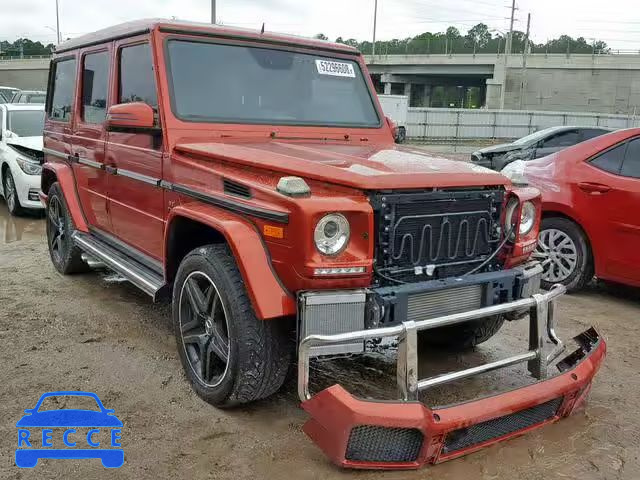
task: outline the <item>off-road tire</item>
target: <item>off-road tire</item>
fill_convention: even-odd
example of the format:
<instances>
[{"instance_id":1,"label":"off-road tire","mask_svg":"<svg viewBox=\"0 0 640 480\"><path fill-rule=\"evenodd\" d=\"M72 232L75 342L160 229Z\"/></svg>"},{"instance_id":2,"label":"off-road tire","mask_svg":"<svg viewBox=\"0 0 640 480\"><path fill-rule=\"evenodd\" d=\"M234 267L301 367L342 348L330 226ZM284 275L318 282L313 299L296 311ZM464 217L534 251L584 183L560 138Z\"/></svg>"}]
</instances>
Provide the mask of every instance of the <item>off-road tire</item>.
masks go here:
<instances>
[{"instance_id":1,"label":"off-road tire","mask_svg":"<svg viewBox=\"0 0 640 480\"><path fill-rule=\"evenodd\" d=\"M72 234L76 230L59 183L55 182L51 186L48 192L48 198L45 219L47 223L46 229L47 233L47 242L52 263L58 272L65 275L87 272L91 268L81 259L82 250L75 245L72 238ZM52 204L52 200L57 201L60 206L61 217L64 224L65 234L62 240L61 255L54 254L52 240L52 230L50 227L50 208Z\"/></svg>"},{"instance_id":2,"label":"off-road tire","mask_svg":"<svg viewBox=\"0 0 640 480\"><path fill-rule=\"evenodd\" d=\"M504 316L500 315L495 315L483 319L470 321L460 324L428 330L418 332L418 338L420 344L428 347L433 346L455 351L460 351L470 349L488 340L498 332L504 323Z\"/></svg>"},{"instance_id":3,"label":"off-road tire","mask_svg":"<svg viewBox=\"0 0 640 480\"><path fill-rule=\"evenodd\" d=\"M187 377L198 395L207 402L219 407L230 407L251 402L268 397L278 391L284 383L291 361L293 346L287 331L287 323L283 319L261 320L256 317L246 291L244 283L233 256L226 244L215 244L197 248L188 254L180 264L174 284L172 309L174 329L180 358ZM183 343L180 322L180 294L186 279L194 272L203 272L213 281L226 311L229 343L229 352L227 368L217 386L207 386L194 371L190 363Z\"/></svg>"},{"instance_id":4,"label":"off-road tire","mask_svg":"<svg viewBox=\"0 0 640 480\"><path fill-rule=\"evenodd\" d=\"M11 171L8 167L3 178L3 189L5 200L9 213L13 216L19 216L25 213L25 209L21 206L16 187ZM10 206L7 196L8 184L11 183L13 191L13 206Z\"/></svg>"},{"instance_id":5,"label":"off-road tire","mask_svg":"<svg viewBox=\"0 0 640 480\"><path fill-rule=\"evenodd\" d=\"M560 217L547 217L542 220L540 231L548 229L557 229L569 236L576 246L577 262L576 268L568 278L561 282L566 287L568 292L574 292L582 289L593 279L594 273L594 265L593 258L586 235L581 228L571 220ZM557 282L550 282L542 279L541 286L545 289L549 289Z\"/></svg>"}]
</instances>

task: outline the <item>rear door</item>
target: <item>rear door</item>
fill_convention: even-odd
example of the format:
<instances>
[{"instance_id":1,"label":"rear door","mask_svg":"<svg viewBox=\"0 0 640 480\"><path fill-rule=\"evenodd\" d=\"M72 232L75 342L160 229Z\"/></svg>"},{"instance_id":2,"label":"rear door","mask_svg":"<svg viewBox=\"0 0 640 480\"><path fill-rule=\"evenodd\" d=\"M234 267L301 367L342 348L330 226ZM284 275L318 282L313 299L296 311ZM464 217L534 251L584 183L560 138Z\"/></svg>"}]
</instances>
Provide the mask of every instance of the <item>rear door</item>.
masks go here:
<instances>
[{"instance_id":1,"label":"rear door","mask_svg":"<svg viewBox=\"0 0 640 480\"><path fill-rule=\"evenodd\" d=\"M595 251L599 274L603 278L640 285L640 137L617 145L587 162L582 166L588 176L581 175L576 184L575 195L584 199L580 207L591 224L586 227L594 233L592 241L597 245Z\"/></svg>"},{"instance_id":2,"label":"rear door","mask_svg":"<svg viewBox=\"0 0 640 480\"><path fill-rule=\"evenodd\" d=\"M110 54L110 44L84 51L80 56L80 97L79 114L75 124L72 151L74 161L73 165L80 202L88 224L92 227L109 232L112 230L109 214L107 187L108 175L105 170L105 143L106 137L105 122L109 88Z\"/></svg>"},{"instance_id":3,"label":"rear door","mask_svg":"<svg viewBox=\"0 0 640 480\"><path fill-rule=\"evenodd\" d=\"M164 224L164 194L159 185L162 174L162 156L163 152L162 137L152 132L122 129L108 131L107 158L108 168L116 168L116 174L110 176L109 194L111 202L111 216L114 232L118 238L157 262L162 257ZM118 41L115 50L115 67L114 104L133 102L144 102L153 107L157 117L158 107L155 71L153 67L153 59L148 36Z\"/></svg>"},{"instance_id":4,"label":"rear door","mask_svg":"<svg viewBox=\"0 0 640 480\"><path fill-rule=\"evenodd\" d=\"M50 67L48 91L49 95L47 101L45 127L43 133L43 140L45 157L46 161L68 161L72 154L73 116L73 111L75 107L77 67L76 55L65 55L52 61Z\"/></svg>"}]
</instances>

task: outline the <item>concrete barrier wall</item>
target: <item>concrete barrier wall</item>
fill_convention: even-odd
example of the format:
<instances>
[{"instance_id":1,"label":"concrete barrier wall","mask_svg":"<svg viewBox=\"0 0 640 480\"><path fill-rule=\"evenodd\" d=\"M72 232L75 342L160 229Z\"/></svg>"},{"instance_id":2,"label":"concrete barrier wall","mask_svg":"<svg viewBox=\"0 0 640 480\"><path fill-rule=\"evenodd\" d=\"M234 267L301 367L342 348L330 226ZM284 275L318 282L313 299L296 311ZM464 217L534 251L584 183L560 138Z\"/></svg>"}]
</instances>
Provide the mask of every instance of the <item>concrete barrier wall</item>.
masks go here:
<instances>
[{"instance_id":1,"label":"concrete barrier wall","mask_svg":"<svg viewBox=\"0 0 640 480\"><path fill-rule=\"evenodd\" d=\"M640 127L640 117L592 113L506 110L480 110L425 108L409 108L407 122L407 137L415 139L436 140L445 140L460 139L464 140L483 139L516 139L541 129L554 126L599 126L619 129L623 128Z\"/></svg>"}]
</instances>

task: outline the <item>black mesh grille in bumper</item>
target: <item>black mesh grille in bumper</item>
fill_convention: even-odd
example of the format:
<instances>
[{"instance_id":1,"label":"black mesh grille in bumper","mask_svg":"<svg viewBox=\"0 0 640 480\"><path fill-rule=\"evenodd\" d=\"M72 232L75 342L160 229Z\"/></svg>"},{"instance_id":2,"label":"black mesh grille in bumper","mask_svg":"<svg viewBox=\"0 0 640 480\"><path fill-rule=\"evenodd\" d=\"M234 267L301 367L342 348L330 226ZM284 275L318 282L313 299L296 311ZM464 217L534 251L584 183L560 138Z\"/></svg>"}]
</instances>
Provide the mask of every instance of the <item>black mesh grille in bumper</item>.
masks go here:
<instances>
[{"instance_id":1,"label":"black mesh grille in bumper","mask_svg":"<svg viewBox=\"0 0 640 480\"><path fill-rule=\"evenodd\" d=\"M353 428L350 433L345 459L353 461L376 462L411 462L417 459L423 444L423 436L420 430L407 428L392 428L369 425L361 425Z\"/></svg>"},{"instance_id":2,"label":"black mesh grille in bumper","mask_svg":"<svg viewBox=\"0 0 640 480\"><path fill-rule=\"evenodd\" d=\"M470 427L453 431L447 435L443 449L443 454L455 452L512 433L516 432L545 421L554 417L564 398L561 397L545 403L508 415L470 426Z\"/></svg>"}]
</instances>

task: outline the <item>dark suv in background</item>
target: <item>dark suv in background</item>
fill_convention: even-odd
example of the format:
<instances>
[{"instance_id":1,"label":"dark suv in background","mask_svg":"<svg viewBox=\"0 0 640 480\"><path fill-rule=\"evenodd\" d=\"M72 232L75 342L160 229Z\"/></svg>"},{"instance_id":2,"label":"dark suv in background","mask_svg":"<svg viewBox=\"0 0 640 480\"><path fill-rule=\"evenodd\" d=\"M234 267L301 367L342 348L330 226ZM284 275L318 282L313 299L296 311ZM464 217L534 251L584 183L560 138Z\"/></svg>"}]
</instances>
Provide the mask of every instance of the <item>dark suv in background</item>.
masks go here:
<instances>
[{"instance_id":1,"label":"dark suv in background","mask_svg":"<svg viewBox=\"0 0 640 480\"><path fill-rule=\"evenodd\" d=\"M552 127L535 132L510 143L486 147L473 153L471 159L474 163L500 172L505 166L516 160L529 160L543 157L590 139L611 132L612 129L596 127L579 127L563 126L561 127Z\"/></svg>"}]
</instances>

